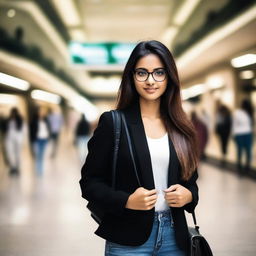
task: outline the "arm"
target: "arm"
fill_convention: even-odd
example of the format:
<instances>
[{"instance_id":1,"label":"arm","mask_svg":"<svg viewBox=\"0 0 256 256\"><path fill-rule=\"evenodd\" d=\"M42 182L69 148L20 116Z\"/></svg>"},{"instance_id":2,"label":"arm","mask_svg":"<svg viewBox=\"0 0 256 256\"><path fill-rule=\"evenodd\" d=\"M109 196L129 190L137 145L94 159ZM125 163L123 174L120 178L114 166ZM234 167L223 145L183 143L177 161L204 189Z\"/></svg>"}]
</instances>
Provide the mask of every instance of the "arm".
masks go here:
<instances>
[{"instance_id":1,"label":"arm","mask_svg":"<svg viewBox=\"0 0 256 256\"><path fill-rule=\"evenodd\" d=\"M129 194L123 191L117 191L111 188L111 179L112 165L114 142L113 125L113 121L110 112L106 112L101 115L98 126L94 132L93 136L88 143L88 154L85 163L82 168L81 173L82 176L80 181L80 185L82 192L82 197L89 201L97 202L102 209L107 212L111 212L115 214L121 214L124 209L129 196Z\"/></svg>"}]
</instances>

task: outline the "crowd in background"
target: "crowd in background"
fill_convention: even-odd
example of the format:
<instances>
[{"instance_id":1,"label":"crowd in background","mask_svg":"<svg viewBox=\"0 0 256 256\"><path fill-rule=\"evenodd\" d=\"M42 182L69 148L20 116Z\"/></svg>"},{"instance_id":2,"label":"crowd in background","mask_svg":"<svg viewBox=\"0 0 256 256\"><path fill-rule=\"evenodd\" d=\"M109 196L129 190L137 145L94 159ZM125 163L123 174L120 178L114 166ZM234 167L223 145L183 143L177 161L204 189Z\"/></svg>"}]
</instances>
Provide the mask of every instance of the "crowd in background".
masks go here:
<instances>
[{"instance_id":1,"label":"crowd in background","mask_svg":"<svg viewBox=\"0 0 256 256\"><path fill-rule=\"evenodd\" d=\"M3 157L9 168L10 175L18 175L20 171L21 156L24 139L28 134L31 150L31 155L33 156L35 168L35 173L40 176L43 174L44 168L45 152L50 142L51 144L51 150L50 157L55 158L58 148L60 134L65 123L62 113L59 111L38 107L27 124L17 108L12 108L8 118L0 117L1 144L0 146L3 153ZM246 99L242 101L241 106L232 112L228 107L219 101L216 102L214 132L218 139L220 152L222 156L220 160L221 165L224 167L227 161L228 145L230 138L234 140L236 147L236 163L238 172L242 174L250 171L252 161L253 141L254 113L253 107L249 100ZM210 119L205 110L200 115L194 111L191 111L191 118L198 136L198 143L201 160L206 159L206 147L209 140L210 128ZM87 150L87 144L91 130L91 125L86 119L84 114L81 114L80 119L75 122L74 129L74 145L76 146L80 162L83 163L85 159ZM242 164L243 155L245 155L245 164Z\"/></svg>"},{"instance_id":2,"label":"crowd in background","mask_svg":"<svg viewBox=\"0 0 256 256\"><path fill-rule=\"evenodd\" d=\"M8 117L6 118L0 118L1 142L1 149L5 163L9 168L9 175L19 175L21 162L22 151L26 137L28 135L31 154L34 160L35 172L38 176L42 176L44 170L45 154L48 145L51 144L51 148L50 157L55 159L58 148L60 134L65 122L62 113L58 111L56 111L42 107L37 107L29 122L26 122L17 108L12 108ZM90 130L90 126L84 115L81 113L81 118L77 123L74 132L74 143L77 147L78 152L81 162L85 161L86 151L86 146Z\"/></svg>"},{"instance_id":3,"label":"crowd in background","mask_svg":"<svg viewBox=\"0 0 256 256\"><path fill-rule=\"evenodd\" d=\"M237 171L241 174L247 173L251 170L253 147L253 133L255 120L254 119L254 110L252 105L250 101L245 99L241 102L241 106L232 112L228 107L219 101L216 102L214 131L217 137L219 142L220 150L222 156L220 162L223 167L227 164L228 143L232 137L235 143L237 155L236 156L236 161ZM199 151L202 159L206 158L205 153L206 146L209 139L209 119L203 115L200 119L195 112L191 112L191 119L197 132L198 136ZM242 164L243 155L245 155L245 164Z\"/></svg>"}]
</instances>

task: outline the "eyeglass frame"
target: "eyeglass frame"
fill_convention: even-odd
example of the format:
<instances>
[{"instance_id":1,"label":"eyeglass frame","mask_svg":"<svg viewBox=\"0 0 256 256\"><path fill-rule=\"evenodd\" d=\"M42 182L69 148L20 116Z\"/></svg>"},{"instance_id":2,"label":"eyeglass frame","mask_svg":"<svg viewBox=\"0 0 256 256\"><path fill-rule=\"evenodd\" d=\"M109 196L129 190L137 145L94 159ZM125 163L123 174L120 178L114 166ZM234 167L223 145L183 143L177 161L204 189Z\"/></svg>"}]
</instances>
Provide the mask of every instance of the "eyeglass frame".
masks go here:
<instances>
[{"instance_id":1,"label":"eyeglass frame","mask_svg":"<svg viewBox=\"0 0 256 256\"><path fill-rule=\"evenodd\" d=\"M165 72L165 77L163 80L159 81L155 79L153 73L157 71L158 70L164 70L166 72L167 71L163 68L159 68L155 69L151 72L148 72L146 69L140 68L137 69L136 68L133 72L135 79L139 82L144 82L148 80L149 76L150 75L151 75L155 82L162 82L166 79L167 75ZM135 72L139 70L142 70L146 72L147 74L147 78L145 80L141 81L136 78L136 76Z\"/></svg>"}]
</instances>

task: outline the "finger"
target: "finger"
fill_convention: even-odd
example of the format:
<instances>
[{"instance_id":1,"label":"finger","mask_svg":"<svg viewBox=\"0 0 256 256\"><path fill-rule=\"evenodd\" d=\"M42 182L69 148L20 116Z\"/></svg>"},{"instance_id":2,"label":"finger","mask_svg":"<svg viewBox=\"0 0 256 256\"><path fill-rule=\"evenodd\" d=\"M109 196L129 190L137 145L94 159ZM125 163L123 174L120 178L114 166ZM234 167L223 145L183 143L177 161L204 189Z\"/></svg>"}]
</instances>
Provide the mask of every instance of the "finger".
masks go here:
<instances>
[{"instance_id":1,"label":"finger","mask_svg":"<svg viewBox=\"0 0 256 256\"><path fill-rule=\"evenodd\" d=\"M166 200L169 204L172 203L177 203L178 201L174 199L166 199Z\"/></svg>"},{"instance_id":2,"label":"finger","mask_svg":"<svg viewBox=\"0 0 256 256\"><path fill-rule=\"evenodd\" d=\"M146 192L146 196L149 196L157 194L157 190L155 189L151 189L153 190L147 190Z\"/></svg>"},{"instance_id":3,"label":"finger","mask_svg":"<svg viewBox=\"0 0 256 256\"><path fill-rule=\"evenodd\" d=\"M147 203L146 206L147 207L152 207L156 204L156 200L154 200L152 201Z\"/></svg>"},{"instance_id":4,"label":"finger","mask_svg":"<svg viewBox=\"0 0 256 256\"><path fill-rule=\"evenodd\" d=\"M165 193L169 192L174 191L181 185L177 184L174 184L176 185L172 185L168 188L164 190Z\"/></svg>"},{"instance_id":5,"label":"finger","mask_svg":"<svg viewBox=\"0 0 256 256\"><path fill-rule=\"evenodd\" d=\"M173 193L169 193L165 194L164 198L170 200L172 200L177 199L177 195Z\"/></svg>"},{"instance_id":6,"label":"finger","mask_svg":"<svg viewBox=\"0 0 256 256\"><path fill-rule=\"evenodd\" d=\"M157 199L157 195L152 195L145 198L147 199L145 200L149 201L156 200Z\"/></svg>"}]
</instances>

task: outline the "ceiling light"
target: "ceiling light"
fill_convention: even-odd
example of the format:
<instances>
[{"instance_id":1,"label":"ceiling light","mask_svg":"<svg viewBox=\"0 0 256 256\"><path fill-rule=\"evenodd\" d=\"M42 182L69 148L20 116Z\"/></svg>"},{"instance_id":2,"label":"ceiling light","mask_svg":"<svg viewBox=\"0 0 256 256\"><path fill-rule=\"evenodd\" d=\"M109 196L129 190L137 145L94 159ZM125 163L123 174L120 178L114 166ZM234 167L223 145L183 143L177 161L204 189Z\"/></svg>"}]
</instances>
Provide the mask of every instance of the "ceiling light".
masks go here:
<instances>
[{"instance_id":1,"label":"ceiling light","mask_svg":"<svg viewBox=\"0 0 256 256\"><path fill-rule=\"evenodd\" d=\"M26 81L7 74L3 73L0 72L0 83L1 83L14 88L25 91L29 89L30 88L30 84Z\"/></svg>"},{"instance_id":2,"label":"ceiling light","mask_svg":"<svg viewBox=\"0 0 256 256\"><path fill-rule=\"evenodd\" d=\"M78 26L81 24L79 15L77 11L76 7L73 0L52 0L54 4L54 5L62 19L66 26Z\"/></svg>"},{"instance_id":3,"label":"ceiling light","mask_svg":"<svg viewBox=\"0 0 256 256\"><path fill-rule=\"evenodd\" d=\"M31 97L34 99L43 101L55 104L59 104L61 100L61 97L59 95L51 93L41 90L33 90L31 93Z\"/></svg>"},{"instance_id":4,"label":"ceiling light","mask_svg":"<svg viewBox=\"0 0 256 256\"><path fill-rule=\"evenodd\" d=\"M241 71L239 74L239 77L242 79L250 79L254 78L254 72L251 70L243 70L245 71Z\"/></svg>"},{"instance_id":5,"label":"ceiling light","mask_svg":"<svg viewBox=\"0 0 256 256\"><path fill-rule=\"evenodd\" d=\"M16 11L13 9L9 9L7 13L7 15L9 18L13 18L16 14Z\"/></svg>"},{"instance_id":6,"label":"ceiling light","mask_svg":"<svg viewBox=\"0 0 256 256\"><path fill-rule=\"evenodd\" d=\"M232 59L231 61L231 65L236 68L238 68L250 65L256 63L256 54L247 54L240 56Z\"/></svg>"}]
</instances>

